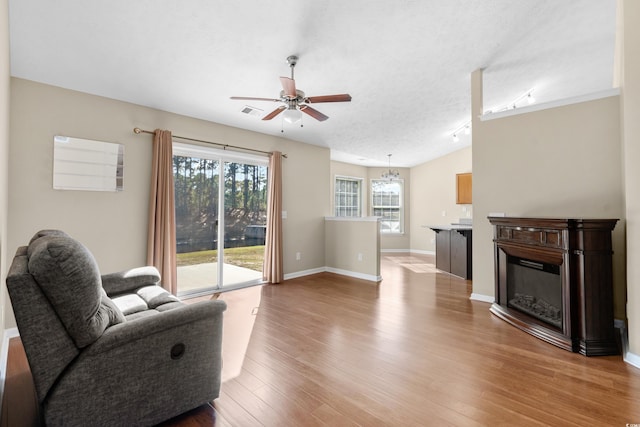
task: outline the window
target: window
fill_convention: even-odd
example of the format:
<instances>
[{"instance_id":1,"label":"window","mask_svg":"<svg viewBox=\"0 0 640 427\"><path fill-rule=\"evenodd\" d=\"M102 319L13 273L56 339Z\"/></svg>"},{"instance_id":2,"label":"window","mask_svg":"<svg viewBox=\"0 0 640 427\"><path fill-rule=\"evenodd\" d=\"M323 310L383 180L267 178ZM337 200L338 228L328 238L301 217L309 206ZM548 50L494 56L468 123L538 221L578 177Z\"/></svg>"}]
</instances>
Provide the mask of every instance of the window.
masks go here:
<instances>
[{"instance_id":1,"label":"window","mask_svg":"<svg viewBox=\"0 0 640 427\"><path fill-rule=\"evenodd\" d=\"M335 216L342 217L358 217L362 216L362 179L358 178L353 178L340 176L336 176L334 189L335 199Z\"/></svg>"},{"instance_id":2,"label":"window","mask_svg":"<svg viewBox=\"0 0 640 427\"><path fill-rule=\"evenodd\" d=\"M403 233L403 180L397 180L389 181L387 180L372 180L372 215L381 218L381 233Z\"/></svg>"}]
</instances>

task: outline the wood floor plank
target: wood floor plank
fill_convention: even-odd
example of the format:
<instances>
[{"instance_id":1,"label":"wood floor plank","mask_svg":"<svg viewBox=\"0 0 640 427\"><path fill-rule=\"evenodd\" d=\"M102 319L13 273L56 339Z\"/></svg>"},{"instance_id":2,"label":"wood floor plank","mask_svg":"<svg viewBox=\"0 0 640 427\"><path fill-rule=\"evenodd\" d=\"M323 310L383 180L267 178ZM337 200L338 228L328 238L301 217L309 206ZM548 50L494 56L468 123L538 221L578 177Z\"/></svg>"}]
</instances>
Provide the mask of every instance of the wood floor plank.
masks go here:
<instances>
[{"instance_id":1,"label":"wood floor plank","mask_svg":"<svg viewBox=\"0 0 640 427\"><path fill-rule=\"evenodd\" d=\"M282 284L225 293L218 296L228 302L227 318L236 321L240 303L246 298L250 305L259 300L259 311L242 308L251 318L248 344L237 354L225 354L225 365L237 364L241 369L222 383L221 396L210 406L201 408L171 421L171 426L448 426L547 426L622 425L640 422L640 370L623 362L621 356L587 357L560 349L520 331L489 313L489 304L470 300L471 282L435 270L433 256L409 254L385 254L381 257L383 282L375 283L329 273L322 273L286 281ZM3 418L26 410L24 420L33 420L33 405L23 403L7 411L7 404L33 394L33 390L21 391L8 381L5 390ZM22 353L10 350L7 376L27 375L27 384L30 375ZM227 323L225 333L235 335L233 325Z\"/></svg>"}]
</instances>

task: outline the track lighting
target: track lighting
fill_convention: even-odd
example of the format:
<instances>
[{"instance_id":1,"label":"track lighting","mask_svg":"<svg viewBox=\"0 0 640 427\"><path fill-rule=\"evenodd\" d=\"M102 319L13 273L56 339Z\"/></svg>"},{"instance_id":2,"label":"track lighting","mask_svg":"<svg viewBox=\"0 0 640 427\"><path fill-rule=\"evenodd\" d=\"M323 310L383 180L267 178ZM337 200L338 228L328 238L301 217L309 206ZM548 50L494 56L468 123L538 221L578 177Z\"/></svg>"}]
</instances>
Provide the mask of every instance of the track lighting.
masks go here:
<instances>
[{"instance_id":1,"label":"track lighting","mask_svg":"<svg viewBox=\"0 0 640 427\"><path fill-rule=\"evenodd\" d=\"M459 135L464 132L464 135L469 135L471 132L471 123L470 121L465 123L461 126L456 129L452 134L453 142L456 143L460 141L460 139Z\"/></svg>"},{"instance_id":2,"label":"track lighting","mask_svg":"<svg viewBox=\"0 0 640 427\"><path fill-rule=\"evenodd\" d=\"M518 108L518 104L522 103L525 99L529 105L534 103L536 99L532 96L533 88L532 88L521 95L511 102L500 108L493 110L489 110L485 113L496 113L509 110Z\"/></svg>"},{"instance_id":3,"label":"track lighting","mask_svg":"<svg viewBox=\"0 0 640 427\"><path fill-rule=\"evenodd\" d=\"M487 111L486 113L495 113L514 109L518 108L518 104L526 99L526 100L529 105L534 103L535 99L532 95L532 93L535 90L532 88L511 102L500 108L501 109ZM453 142L456 143L460 141L460 137L459 136L462 131L465 135L469 135L471 131L471 122L470 120L453 131L452 136Z\"/></svg>"}]
</instances>

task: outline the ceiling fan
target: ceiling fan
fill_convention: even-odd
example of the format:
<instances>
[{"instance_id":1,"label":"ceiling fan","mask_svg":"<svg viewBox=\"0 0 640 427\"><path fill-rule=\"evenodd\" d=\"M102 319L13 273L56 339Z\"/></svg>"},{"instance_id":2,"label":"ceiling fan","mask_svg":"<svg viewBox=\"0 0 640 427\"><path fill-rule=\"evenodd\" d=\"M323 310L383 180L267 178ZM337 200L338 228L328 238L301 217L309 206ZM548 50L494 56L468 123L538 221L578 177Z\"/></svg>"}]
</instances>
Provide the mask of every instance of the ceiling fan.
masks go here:
<instances>
[{"instance_id":1,"label":"ceiling fan","mask_svg":"<svg viewBox=\"0 0 640 427\"><path fill-rule=\"evenodd\" d=\"M352 99L349 94L345 94L314 96L307 97L303 91L296 89L294 77L294 68L298 60L298 56L292 55L286 58L291 70L291 77L279 77L283 88L279 98L269 98L247 97L232 96L231 99L238 100L244 100L267 101L280 102L284 104L280 106L262 118L262 120L271 120L284 111L283 119L290 123L294 123L300 120L301 116L300 111L301 111L320 121L326 121L329 117L308 105L312 103L339 102L348 102Z\"/></svg>"}]
</instances>

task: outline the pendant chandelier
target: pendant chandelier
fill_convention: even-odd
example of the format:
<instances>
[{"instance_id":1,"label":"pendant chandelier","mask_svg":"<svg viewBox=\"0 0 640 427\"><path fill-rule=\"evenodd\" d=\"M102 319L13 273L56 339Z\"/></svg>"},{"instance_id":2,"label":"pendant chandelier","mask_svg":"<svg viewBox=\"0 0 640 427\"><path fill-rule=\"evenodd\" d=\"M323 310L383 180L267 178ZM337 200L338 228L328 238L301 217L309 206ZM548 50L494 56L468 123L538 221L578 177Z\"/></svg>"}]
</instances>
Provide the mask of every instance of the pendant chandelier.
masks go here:
<instances>
[{"instance_id":1,"label":"pendant chandelier","mask_svg":"<svg viewBox=\"0 0 640 427\"><path fill-rule=\"evenodd\" d=\"M396 169L392 170L391 167L391 162L390 164L392 154L388 154L388 161L389 165L388 170L382 174L382 178L391 181L398 179L399 179L400 175L398 170Z\"/></svg>"}]
</instances>

